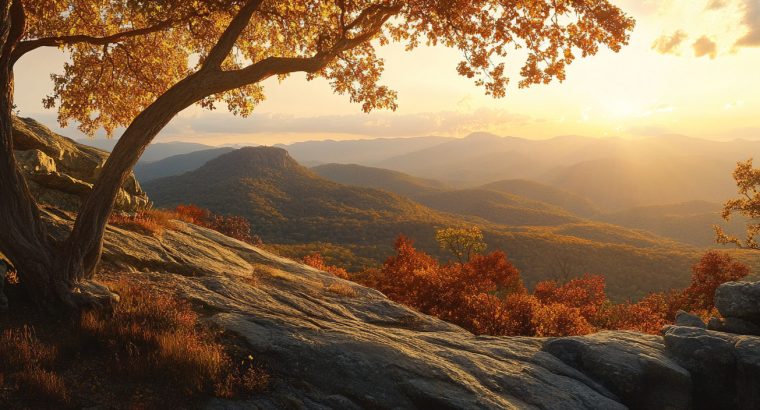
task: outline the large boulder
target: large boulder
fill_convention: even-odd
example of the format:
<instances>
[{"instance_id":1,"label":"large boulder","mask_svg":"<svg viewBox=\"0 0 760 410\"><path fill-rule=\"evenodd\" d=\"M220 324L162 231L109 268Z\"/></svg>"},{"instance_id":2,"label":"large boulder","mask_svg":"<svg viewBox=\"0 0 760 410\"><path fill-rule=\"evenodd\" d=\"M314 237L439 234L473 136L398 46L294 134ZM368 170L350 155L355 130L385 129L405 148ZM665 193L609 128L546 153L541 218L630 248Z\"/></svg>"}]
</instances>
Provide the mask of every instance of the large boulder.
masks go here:
<instances>
[{"instance_id":1,"label":"large boulder","mask_svg":"<svg viewBox=\"0 0 760 410\"><path fill-rule=\"evenodd\" d=\"M723 284L716 289L715 300L715 306L723 317L727 317L742 319L760 326L760 282L729 282Z\"/></svg>"},{"instance_id":2,"label":"large boulder","mask_svg":"<svg viewBox=\"0 0 760 410\"><path fill-rule=\"evenodd\" d=\"M703 320L698 316L694 314L680 310L676 313L675 320L675 324L679 326L686 326L702 328L707 328L707 326Z\"/></svg>"},{"instance_id":3,"label":"large boulder","mask_svg":"<svg viewBox=\"0 0 760 410\"><path fill-rule=\"evenodd\" d=\"M693 393L694 407L698 409L760 409L760 395L757 390L760 385L760 338L752 336L743 336L707 330L693 327L669 326L664 330L664 337L667 354L678 364L689 371L694 386Z\"/></svg>"},{"instance_id":4,"label":"large boulder","mask_svg":"<svg viewBox=\"0 0 760 410\"><path fill-rule=\"evenodd\" d=\"M76 210L81 202L82 197L90 192L108 156L108 153L95 148L77 143L70 139L57 134L32 119L24 118L13 118L14 153L20 167L38 201L66 210ZM117 195L116 208L123 211L134 211L148 207L150 203L147 196L142 190L133 175L130 175Z\"/></svg>"},{"instance_id":5,"label":"large boulder","mask_svg":"<svg viewBox=\"0 0 760 410\"><path fill-rule=\"evenodd\" d=\"M745 320L731 317L725 318L718 318L712 317L707 325L707 329L728 333L744 335L749 335L760 336L760 326Z\"/></svg>"},{"instance_id":6,"label":"large boulder","mask_svg":"<svg viewBox=\"0 0 760 410\"><path fill-rule=\"evenodd\" d=\"M666 356L664 345L661 336L647 335L631 332L615 332L608 331L582 337L569 337L553 339L544 344L543 349L603 385L619 397L621 401L632 409L689 409L691 405L691 379L689 373L675 362Z\"/></svg>"}]
</instances>

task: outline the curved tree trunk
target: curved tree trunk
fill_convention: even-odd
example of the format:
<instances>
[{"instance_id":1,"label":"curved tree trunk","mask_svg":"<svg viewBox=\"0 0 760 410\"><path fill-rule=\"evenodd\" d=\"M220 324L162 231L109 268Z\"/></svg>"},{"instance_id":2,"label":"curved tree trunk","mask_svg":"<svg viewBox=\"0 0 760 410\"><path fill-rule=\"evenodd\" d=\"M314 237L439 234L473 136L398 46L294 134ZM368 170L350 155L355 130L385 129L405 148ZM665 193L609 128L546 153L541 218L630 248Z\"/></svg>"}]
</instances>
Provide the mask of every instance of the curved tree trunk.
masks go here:
<instances>
[{"instance_id":1,"label":"curved tree trunk","mask_svg":"<svg viewBox=\"0 0 760 410\"><path fill-rule=\"evenodd\" d=\"M124 132L112 151L92 191L87 197L80 208L73 230L65 245L59 269L65 280L76 282L92 278L100 258L104 232L115 202L119 188L123 185L139 158L158 133L181 111L207 95L206 72L199 72L179 82L138 115Z\"/></svg>"}]
</instances>

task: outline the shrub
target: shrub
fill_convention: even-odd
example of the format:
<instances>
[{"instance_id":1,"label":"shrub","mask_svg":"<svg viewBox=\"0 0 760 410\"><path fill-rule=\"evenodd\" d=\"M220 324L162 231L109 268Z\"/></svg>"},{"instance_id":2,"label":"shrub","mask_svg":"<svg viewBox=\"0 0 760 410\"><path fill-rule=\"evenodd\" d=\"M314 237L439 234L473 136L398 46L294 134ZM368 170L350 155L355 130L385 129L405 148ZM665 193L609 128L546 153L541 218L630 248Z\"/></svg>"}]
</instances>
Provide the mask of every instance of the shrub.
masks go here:
<instances>
[{"instance_id":1,"label":"shrub","mask_svg":"<svg viewBox=\"0 0 760 410\"><path fill-rule=\"evenodd\" d=\"M313 253L304 257L302 260L304 264L312 267L332 274L337 277L344 279L349 279L349 274L345 269L327 264L324 259L320 253Z\"/></svg>"},{"instance_id":2,"label":"shrub","mask_svg":"<svg viewBox=\"0 0 760 410\"><path fill-rule=\"evenodd\" d=\"M219 388L220 384L230 383L227 375L242 372L233 365L233 361L221 343L217 341L219 334L199 325L198 317L187 302L169 293L156 291L145 286L121 280L113 286L122 298L111 316L89 313L82 316L81 329L89 339L94 340L101 346L108 346L116 351L117 360L113 364L116 371L123 371L129 376L159 380L180 386L189 393L212 393L216 391L228 391L233 387Z\"/></svg>"},{"instance_id":3,"label":"shrub","mask_svg":"<svg viewBox=\"0 0 760 410\"><path fill-rule=\"evenodd\" d=\"M542 304L559 304L578 309L581 315L588 321L595 321L600 309L607 301L607 296L605 292L605 280L603 276L585 275L583 277L573 279L562 285L560 285L553 281L541 282L536 285L534 294Z\"/></svg>"},{"instance_id":4,"label":"shrub","mask_svg":"<svg viewBox=\"0 0 760 410\"><path fill-rule=\"evenodd\" d=\"M691 268L693 272L690 286L685 291L684 300L689 310L711 310L714 306L714 298L717 288L722 284L726 282L740 280L750 274L750 269L746 266L733 260L731 256L726 253L715 251L710 251L705 253L699 262Z\"/></svg>"},{"instance_id":5,"label":"shrub","mask_svg":"<svg viewBox=\"0 0 760 410\"><path fill-rule=\"evenodd\" d=\"M114 213L109 218L109 224L149 235L159 236L167 229L176 229L176 224L172 224L172 220L178 220L214 230L233 238L254 245L262 245L260 237L251 234L251 226L247 219L238 216L216 215L208 210L192 205L179 205L173 210L166 210L154 209L139 211L135 213Z\"/></svg>"},{"instance_id":6,"label":"shrub","mask_svg":"<svg viewBox=\"0 0 760 410\"><path fill-rule=\"evenodd\" d=\"M126 213L113 213L109 218L109 224L148 235L161 236L165 229L174 229L175 225L171 221L177 219L175 214L169 211L154 209L144 210L132 214Z\"/></svg>"}]
</instances>

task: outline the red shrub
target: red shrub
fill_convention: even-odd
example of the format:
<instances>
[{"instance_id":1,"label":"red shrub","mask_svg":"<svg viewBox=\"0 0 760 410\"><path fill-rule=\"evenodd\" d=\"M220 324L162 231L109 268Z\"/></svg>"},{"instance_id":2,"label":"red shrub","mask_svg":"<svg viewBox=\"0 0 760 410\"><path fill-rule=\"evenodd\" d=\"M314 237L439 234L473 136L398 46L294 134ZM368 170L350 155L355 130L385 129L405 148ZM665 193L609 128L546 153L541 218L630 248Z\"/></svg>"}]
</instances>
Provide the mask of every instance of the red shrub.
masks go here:
<instances>
[{"instance_id":1,"label":"red shrub","mask_svg":"<svg viewBox=\"0 0 760 410\"><path fill-rule=\"evenodd\" d=\"M324 260L324 259L320 253L314 253L304 257L302 260L303 263L314 268L330 273L337 277L345 279L349 279L349 273L344 269L336 266L328 265Z\"/></svg>"},{"instance_id":2,"label":"red shrub","mask_svg":"<svg viewBox=\"0 0 760 410\"><path fill-rule=\"evenodd\" d=\"M197 206L191 204L189 205L179 205L174 209L179 219L189 223L200 225L205 225L209 220L211 216L211 212L209 210L201 208Z\"/></svg>"},{"instance_id":3,"label":"red shrub","mask_svg":"<svg viewBox=\"0 0 760 410\"><path fill-rule=\"evenodd\" d=\"M692 269L693 273L690 286L684 292L684 297L688 310L711 310L714 306L714 300L715 292L719 285L726 282L739 280L749 275L750 270L747 266L735 261L726 253L714 251L708 251Z\"/></svg>"},{"instance_id":4,"label":"red shrub","mask_svg":"<svg viewBox=\"0 0 760 410\"><path fill-rule=\"evenodd\" d=\"M565 284L560 286L555 282L540 282L536 287L533 294L544 304L549 304L556 303L579 309L581 315L589 321L595 320L601 306L608 300L605 291L605 279L601 276L584 275L583 277L570 280Z\"/></svg>"}]
</instances>

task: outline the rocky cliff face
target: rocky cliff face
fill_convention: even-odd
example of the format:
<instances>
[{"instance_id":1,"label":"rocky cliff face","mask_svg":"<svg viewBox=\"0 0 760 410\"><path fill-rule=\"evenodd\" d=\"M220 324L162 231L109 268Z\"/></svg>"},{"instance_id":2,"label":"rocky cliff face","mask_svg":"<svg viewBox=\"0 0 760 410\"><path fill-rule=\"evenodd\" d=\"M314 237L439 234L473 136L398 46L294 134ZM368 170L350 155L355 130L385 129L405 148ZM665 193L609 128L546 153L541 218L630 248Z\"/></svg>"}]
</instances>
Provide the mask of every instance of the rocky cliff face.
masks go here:
<instances>
[{"instance_id":1,"label":"rocky cliff face","mask_svg":"<svg viewBox=\"0 0 760 410\"><path fill-rule=\"evenodd\" d=\"M14 118L13 123L14 153L32 191L40 202L52 205L60 209L73 210L77 209L83 196L90 192L108 156L106 152L87 146L79 144L55 133L32 119L22 118ZM149 200L132 174L119 192L116 204L118 210L131 211L144 208L149 205Z\"/></svg>"},{"instance_id":2,"label":"rocky cliff face","mask_svg":"<svg viewBox=\"0 0 760 410\"><path fill-rule=\"evenodd\" d=\"M589 336L550 339L511 337L477 337L458 327L398 305L375 291L280 257L209 230L178 222L177 227L156 238L110 227L106 234L104 264L112 268L129 271L141 280L165 284L204 308L209 320L245 339L257 361L265 363L275 380L271 393L242 402L215 399L202 405L214 409L259 408L314 408L318 409L403 408L458 409L468 408L530 409L753 409L760 408L760 338L686 326L671 326L662 337L625 332L604 332ZM735 301L725 293L739 288L748 302L732 307L734 313L751 321L758 312L751 301L760 284L730 284L721 289L720 296ZM48 215L62 227L70 223L65 214Z\"/></svg>"}]
</instances>

